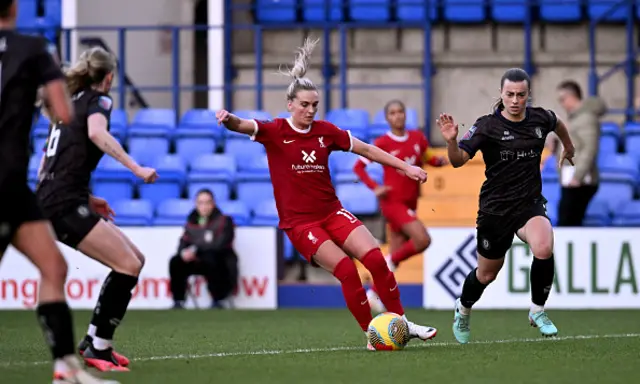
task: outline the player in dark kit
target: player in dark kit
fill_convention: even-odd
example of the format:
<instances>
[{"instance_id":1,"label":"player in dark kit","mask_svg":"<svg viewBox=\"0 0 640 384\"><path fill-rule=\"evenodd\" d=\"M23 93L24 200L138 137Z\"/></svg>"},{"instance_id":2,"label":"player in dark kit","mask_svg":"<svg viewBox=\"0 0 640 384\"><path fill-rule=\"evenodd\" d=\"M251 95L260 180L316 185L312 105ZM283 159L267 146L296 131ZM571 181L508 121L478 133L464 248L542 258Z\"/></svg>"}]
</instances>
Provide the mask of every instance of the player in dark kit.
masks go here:
<instances>
[{"instance_id":1,"label":"player in dark kit","mask_svg":"<svg viewBox=\"0 0 640 384\"><path fill-rule=\"evenodd\" d=\"M73 328L71 312L65 300L64 288L67 271L67 264L56 244L49 222L45 219L34 195L27 185L30 134L38 88L44 86L43 95L60 120L69 123L72 117L72 110L66 90L62 73L47 50L47 43L43 38L18 34L13 31L17 13L16 3L12 0L0 0L0 258L10 243L28 258L39 269L41 276L37 312L39 322L51 351L54 362L54 384L72 383L81 384L91 384L106 383L84 372L74 352Z\"/></svg>"},{"instance_id":2,"label":"player in dark kit","mask_svg":"<svg viewBox=\"0 0 640 384\"><path fill-rule=\"evenodd\" d=\"M530 325L538 327L543 336L555 336L558 331L544 310L554 278L553 229L546 213L546 201L541 192L542 186L540 170L541 155L547 135L554 131L565 147L560 162L566 159L573 165L574 148L566 127L551 110L526 106L530 96L530 79L526 72L520 69L509 69L501 79L501 96L492 113L479 118L466 134L457 143L458 127L451 116L442 114L437 123L447 143L449 161L455 167L462 167L480 149L486 165L486 179L480 191L480 206L477 219L477 268L466 277L461 296L456 302L453 332L456 339L464 345L470 339L470 312L472 307L480 298L484 290L496 277L503 265L505 254L510 248L515 235L528 244L534 256L530 274L532 303L529 315Z\"/></svg>"},{"instance_id":3,"label":"player in dark kit","mask_svg":"<svg viewBox=\"0 0 640 384\"><path fill-rule=\"evenodd\" d=\"M113 104L109 94L116 66L116 62L113 56L101 48L92 48L82 53L78 61L65 73L75 108L75 119L70 123L60 123L52 124L46 145L37 193L45 214L51 221L59 240L112 269L102 287L87 335L78 347L87 364L101 371L126 371L130 360L113 351L112 341L115 331L125 314L140 272L144 264L144 257L134 244L112 223L105 219L111 218L113 212L105 200L91 195L89 184L93 172L105 152L120 162L147 183L153 183L157 177L154 169L142 167L131 158L109 132L109 120Z\"/></svg>"}]
</instances>

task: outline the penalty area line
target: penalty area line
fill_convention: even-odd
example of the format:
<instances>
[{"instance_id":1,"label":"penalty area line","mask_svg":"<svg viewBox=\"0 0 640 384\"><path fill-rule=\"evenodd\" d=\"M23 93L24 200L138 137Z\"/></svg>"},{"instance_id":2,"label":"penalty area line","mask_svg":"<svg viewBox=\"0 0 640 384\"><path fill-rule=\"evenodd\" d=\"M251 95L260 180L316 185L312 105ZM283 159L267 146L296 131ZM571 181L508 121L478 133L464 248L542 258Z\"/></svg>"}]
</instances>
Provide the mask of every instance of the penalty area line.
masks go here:
<instances>
[{"instance_id":1,"label":"penalty area line","mask_svg":"<svg viewBox=\"0 0 640 384\"><path fill-rule=\"evenodd\" d=\"M190 360L212 358L237 357L242 356L259 356L278 355L322 353L348 351L366 351L364 345L361 347L349 347L317 348L270 350L223 352L204 354L180 354L160 356L154 356L135 358L131 359L132 362L142 362L176 360ZM564 336L548 338L541 337L537 338L522 338L489 340L473 341L466 345L516 344L531 343L550 343L566 341L603 339L636 338L640 338L640 333L626 333L624 334L588 335L582 335ZM456 342L440 342L428 341L421 344L414 344L407 347L408 349L421 348L428 348L462 346ZM51 361L38 361L34 362L12 362L0 363L0 367L9 367L30 366L51 364Z\"/></svg>"}]
</instances>

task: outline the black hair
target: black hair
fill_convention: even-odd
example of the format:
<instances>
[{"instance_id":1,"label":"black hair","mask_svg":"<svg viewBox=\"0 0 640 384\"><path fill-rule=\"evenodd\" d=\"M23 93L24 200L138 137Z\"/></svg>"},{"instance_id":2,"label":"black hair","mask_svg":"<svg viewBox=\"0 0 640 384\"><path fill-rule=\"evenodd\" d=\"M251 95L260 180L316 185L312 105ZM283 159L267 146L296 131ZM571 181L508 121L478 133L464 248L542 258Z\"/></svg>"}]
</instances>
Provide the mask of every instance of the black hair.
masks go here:
<instances>
[{"instance_id":1,"label":"black hair","mask_svg":"<svg viewBox=\"0 0 640 384\"><path fill-rule=\"evenodd\" d=\"M15 0L0 0L0 18L8 18L10 9L13 4Z\"/></svg>"},{"instance_id":2,"label":"black hair","mask_svg":"<svg viewBox=\"0 0 640 384\"><path fill-rule=\"evenodd\" d=\"M582 100L582 91L580 85L576 82L572 80L567 80L560 83L557 88L559 90L566 90L570 92L580 100Z\"/></svg>"},{"instance_id":3,"label":"black hair","mask_svg":"<svg viewBox=\"0 0 640 384\"><path fill-rule=\"evenodd\" d=\"M209 195L215 202L215 197L213 193L210 189L206 188L199 189L195 196L197 197L198 196L202 194L206 194Z\"/></svg>"},{"instance_id":4,"label":"black hair","mask_svg":"<svg viewBox=\"0 0 640 384\"><path fill-rule=\"evenodd\" d=\"M502 90L504 83L508 80L512 82L521 82L526 81L529 92L531 92L531 81L530 77L527 72L522 69L518 68L511 68L505 72L501 78L500 83L500 89ZM493 106L493 111L500 110L504 109L504 105L501 97L497 99Z\"/></svg>"},{"instance_id":5,"label":"black hair","mask_svg":"<svg viewBox=\"0 0 640 384\"><path fill-rule=\"evenodd\" d=\"M404 110L406 110L405 104L401 101L397 99L395 99L388 101L384 106L384 111L385 117L388 113L388 111L390 107L394 105L398 105Z\"/></svg>"}]
</instances>

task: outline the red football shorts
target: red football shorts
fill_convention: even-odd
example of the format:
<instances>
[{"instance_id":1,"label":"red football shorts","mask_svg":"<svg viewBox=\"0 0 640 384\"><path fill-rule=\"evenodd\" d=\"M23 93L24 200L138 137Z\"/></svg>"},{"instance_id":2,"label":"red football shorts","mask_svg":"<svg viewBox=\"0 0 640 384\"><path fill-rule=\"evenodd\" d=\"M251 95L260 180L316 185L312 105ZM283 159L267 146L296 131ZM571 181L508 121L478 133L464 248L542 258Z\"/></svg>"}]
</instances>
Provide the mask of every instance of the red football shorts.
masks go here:
<instances>
[{"instance_id":1,"label":"red football shorts","mask_svg":"<svg viewBox=\"0 0 640 384\"><path fill-rule=\"evenodd\" d=\"M400 233L403 226L416 220L417 220L416 214L417 202L411 205L401 202L380 200L380 209L389 226L392 231Z\"/></svg>"},{"instance_id":2,"label":"red football shorts","mask_svg":"<svg viewBox=\"0 0 640 384\"><path fill-rule=\"evenodd\" d=\"M295 248L307 261L313 264L312 258L317 252L320 246L325 242L329 240L333 241L337 246L342 247L353 230L363 225L361 221L348 211L343 208L321 221L297 226L284 230Z\"/></svg>"}]
</instances>

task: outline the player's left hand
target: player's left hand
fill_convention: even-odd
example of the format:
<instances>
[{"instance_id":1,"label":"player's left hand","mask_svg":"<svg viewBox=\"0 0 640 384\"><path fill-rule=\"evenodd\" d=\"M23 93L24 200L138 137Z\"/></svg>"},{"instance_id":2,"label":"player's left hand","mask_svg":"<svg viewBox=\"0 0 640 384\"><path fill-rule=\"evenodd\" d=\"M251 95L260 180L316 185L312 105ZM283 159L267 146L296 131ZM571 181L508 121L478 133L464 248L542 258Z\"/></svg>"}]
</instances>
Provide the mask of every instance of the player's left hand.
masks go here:
<instances>
[{"instance_id":1,"label":"player's left hand","mask_svg":"<svg viewBox=\"0 0 640 384\"><path fill-rule=\"evenodd\" d=\"M575 149L572 145L571 147L564 147L562 153L562 154L559 160L559 167L562 167L562 165L565 159L573 166L574 165L573 159L575 155Z\"/></svg>"},{"instance_id":2,"label":"player's left hand","mask_svg":"<svg viewBox=\"0 0 640 384\"><path fill-rule=\"evenodd\" d=\"M113 221L115 213L106 200L95 196L91 196L89 202L90 207L93 211L107 219Z\"/></svg>"},{"instance_id":3,"label":"player's left hand","mask_svg":"<svg viewBox=\"0 0 640 384\"><path fill-rule=\"evenodd\" d=\"M427 178L427 174L422 168L415 166L410 166L404 171L406 176L413 180L423 183L426 182Z\"/></svg>"}]
</instances>

